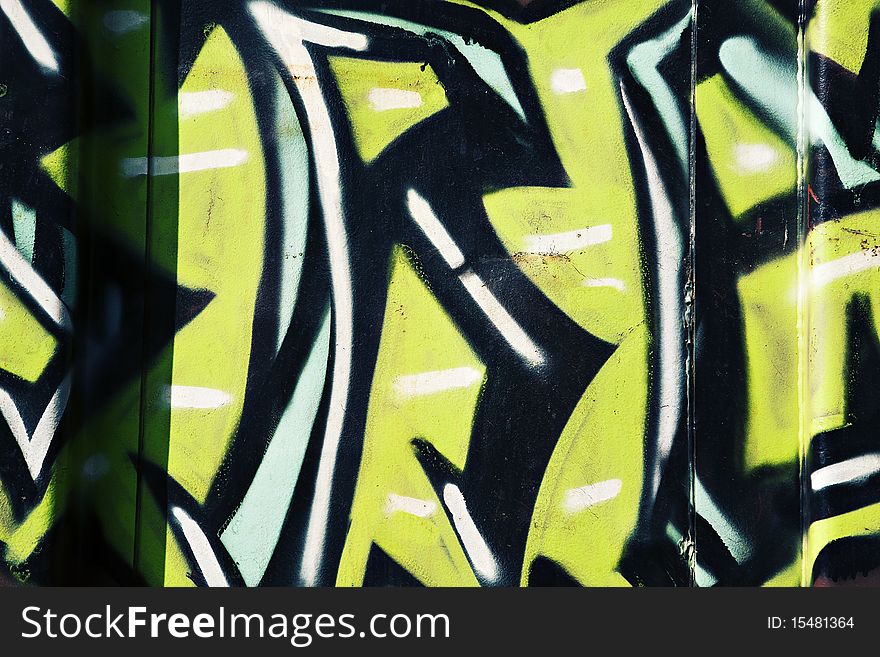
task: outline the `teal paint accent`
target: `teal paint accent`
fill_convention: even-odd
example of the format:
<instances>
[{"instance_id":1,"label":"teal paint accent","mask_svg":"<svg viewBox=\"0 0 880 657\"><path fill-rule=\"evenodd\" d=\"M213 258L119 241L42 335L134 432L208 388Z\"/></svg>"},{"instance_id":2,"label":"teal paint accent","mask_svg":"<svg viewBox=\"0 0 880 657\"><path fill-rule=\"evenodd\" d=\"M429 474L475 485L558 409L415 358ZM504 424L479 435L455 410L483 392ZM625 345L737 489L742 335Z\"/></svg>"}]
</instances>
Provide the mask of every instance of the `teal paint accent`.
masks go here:
<instances>
[{"instance_id":1,"label":"teal paint accent","mask_svg":"<svg viewBox=\"0 0 880 657\"><path fill-rule=\"evenodd\" d=\"M74 309L77 287L77 253L75 236L64 227L60 228L64 258L64 281L61 299L70 309Z\"/></svg>"},{"instance_id":2,"label":"teal paint accent","mask_svg":"<svg viewBox=\"0 0 880 657\"><path fill-rule=\"evenodd\" d=\"M520 116L523 121L527 122L525 112L510 81L500 56L495 52L475 42L468 42L455 33L396 18L355 11L337 10L323 10L325 13L399 28L423 36L430 33L443 37L455 46L467 60L478 75Z\"/></svg>"},{"instance_id":3,"label":"teal paint accent","mask_svg":"<svg viewBox=\"0 0 880 657\"><path fill-rule=\"evenodd\" d=\"M714 586L717 582L717 578L705 569L699 562L694 562L694 582L697 587L706 588Z\"/></svg>"},{"instance_id":4,"label":"teal paint accent","mask_svg":"<svg viewBox=\"0 0 880 657\"><path fill-rule=\"evenodd\" d=\"M727 39L721 46L719 53L721 63L736 83L760 106L768 113L778 131L786 136L793 145L796 141L799 123L797 115L798 85L795 72L796 66L793 59L782 60L763 51L752 38L739 36ZM865 163L853 159L820 101L810 90L807 95L805 113L808 118L807 126L812 144L823 143L828 150L842 182L849 188L880 180L880 174Z\"/></svg>"},{"instance_id":5,"label":"teal paint accent","mask_svg":"<svg viewBox=\"0 0 880 657\"><path fill-rule=\"evenodd\" d=\"M751 547L747 539L731 522L724 513L716 504L698 477L694 477L694 505L698 512L713 528L730 551L735 560L739 563L745 562L751 555Z\"/></svg>"},{"instance_id":6,"label":"teal paint accent","mask_svg":"<svg viewBox=\"0 0 880 657\"><path fill-rule=\"evenodd\" d=\"M330 309L325 312L322 325L290 401L281 418L251 485L238 509L221 536L221 541L237 564L247 586L257 586L264 573L275 547L290 503L320 402L325 381L330 347Z\"/></svg>"},{"instance_id":7,"label":"teal paint accent","mask_svg":"<svg viewBox=\"0 0 880 657\"><path fill-rule=\"evenodd\" d=\"M13 227L16 246L20 253L31 263L33 262L35 241L36 219L36 214L35 210L13 198L11 205L13 221Z\"/></svg>"},{"instance_id":8,"label":"teal paint accent","mask_svg":"<svg viewBox=\"0 0 880 657\"><path fill-rule=\"evenodd\" d=\"M279 321L276 348L277 353L290 326L299 289L306 243L309 207L309 158L306 140L289 96L280 78L276 78L274 107L281 178L280 191L282 198L282 228Z\"/></svg>"},{"instance_id":9,"label":"teal paint accent","mask_svg":"<svg viewBox=\"0 0 880 657\"><path fill-rule=\"evenodd\" d=\"M672 90L658 69L661 62L674 50L684 31L691 22L691 16L689 12L685 17L669 30L655 39L639 44L632 49L627 58L628 66L639 83L648 90L666 128L673 140L674 146L680 162L686 172L689 161L689 130Z\"/></svg>"}]
</instances>

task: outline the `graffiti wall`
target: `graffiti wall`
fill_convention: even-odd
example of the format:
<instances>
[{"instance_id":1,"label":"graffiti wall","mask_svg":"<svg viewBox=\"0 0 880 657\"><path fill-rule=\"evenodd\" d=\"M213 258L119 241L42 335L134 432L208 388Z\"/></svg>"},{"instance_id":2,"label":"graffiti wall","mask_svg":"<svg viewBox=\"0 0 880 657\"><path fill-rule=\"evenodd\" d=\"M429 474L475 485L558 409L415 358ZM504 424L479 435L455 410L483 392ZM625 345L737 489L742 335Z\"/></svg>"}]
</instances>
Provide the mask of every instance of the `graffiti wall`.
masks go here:
<instances>
[{"instance_id":1,"label":"graffiti wall","mask_svg":"<svg viewBox=\"0 0 880 657\"><path fill-rule=\"evenodd\" d=\"M833 586L880 581L880 1L866 0L0 0L0 579L8 584L146 584L156 586L548 586Z\"/></svg>"}]
</instances>

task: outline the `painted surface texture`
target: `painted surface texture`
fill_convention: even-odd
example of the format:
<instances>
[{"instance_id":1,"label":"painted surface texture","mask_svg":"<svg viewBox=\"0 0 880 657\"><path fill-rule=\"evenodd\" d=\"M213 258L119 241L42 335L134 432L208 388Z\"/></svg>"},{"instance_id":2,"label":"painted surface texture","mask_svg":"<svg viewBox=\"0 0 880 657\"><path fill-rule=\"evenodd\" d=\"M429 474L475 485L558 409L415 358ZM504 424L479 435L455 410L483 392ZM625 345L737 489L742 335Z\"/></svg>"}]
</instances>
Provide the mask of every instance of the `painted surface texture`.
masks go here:
<instances>
[{"instance_id":1,"label":"painted surface texture","mask_svg":"<svg viewBox=\"0 0 880 657\"><path fill-rule=\"evenodd\" d=\"M9 584L145 584L155 586L558 586L831 586L880 582L880 7L876 0L174 0L0 0L0 581Z\"/></svg>"}]
</instances>

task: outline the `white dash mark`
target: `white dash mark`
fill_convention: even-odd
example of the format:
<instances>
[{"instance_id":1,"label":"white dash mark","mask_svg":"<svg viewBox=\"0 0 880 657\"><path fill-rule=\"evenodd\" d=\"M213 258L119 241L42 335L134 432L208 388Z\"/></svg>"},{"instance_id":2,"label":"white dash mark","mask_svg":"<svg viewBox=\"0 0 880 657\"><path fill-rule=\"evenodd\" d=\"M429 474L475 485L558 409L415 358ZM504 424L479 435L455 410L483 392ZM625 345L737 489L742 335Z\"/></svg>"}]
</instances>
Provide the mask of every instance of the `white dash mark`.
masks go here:
<instances>
[{"instance_id":1,"label":"white dash mark","mask_svg":"<svg viewBox=\"0 0 880 657\"><path fill-rule=\"evenodd\" d=\"M472 270L467 270L458 277L477 304L513 349L532 365L542 365L545 357L537 346L486 286L484 282Z\"/></svg>"},{"instance_id":2,"label":"white dash mark","mask_svg":"<svg viewBox=\"0 0 880 657\"><path fill-rule=\"evenodd\" d=\"M208 170L234 167L243 164L248 158L247 151L236 149L217 150L192 153L175 156L160 156L152 158L152 170L149 169L147 157L127 158L123 159L121 165L122 174L126 177L135 177L149 174L155 176L179 174Z\"/></svg>"},{"instance_id":3,"label":"white dash mark","mask_svg":"<svg viewBox=\"0 0 880 657\"><path fill-rule=\"evenodd\" d=\"M368 95L368 100L370 105L373 110L379 112L391 110L415 108L419 107L424 103L421 94L415 91L391 88L372 88Z\"/></svg>"},{"instance_id":4,"label":"white dash mark","mask_svg":"<svg viewBox=\"0 0 880 657\"><path fill-rule=\"evenodd\" d=\"M527 236L525 251L530 254L557 255L563 254L608 242L613 238L612 224L603 224L562 233L543 235Z\"/></svg>"},{"instance_id":5,"label":"white dash mark","mask_svg":"<svg viewBox=\"0 0 880 657\"><path fill-rule=\"evenodd\" d=\"M393 493L389 493L387 499L385 509L385 515L390 516L396 512L400 512L422 518L428 518L436 512L437 506L434 502L411 497L403 496Z\"/></svg>"},{"instance_id":6,"label":"white dash mark","mask_svg":"<svg viewBox=\"0 0 880 657\"><path fill-rule=\"evenodd\" d=\"M417 374L398 376L395 380L393 386L395 393L402 397L412 397L429 395L449 390L468 388L483 379L481 372L471 367L461 367L443 370L425 372Z\"/></svg>"},{"instance_id":7,"label":"white dash mark","mask_svg":"<svg viewBox=\"0 0 880 657\"><path fill-rule=\"evenodd\" d=\"M171 408L180 409L216 409L228 405L231 399L230 395L224 391L212 388L176 385L170 385L165 388L165 398Z\"/></svg>"},{"instance_id":8,"label":"white dash mark","mask_svg":"<svg viewBox=\"0 0 880 657\"><path fill-rule=\"evenodd\" d=\"M551 87L555 94L564 95L585 91L587 87L586 82L581 69L577 68L561 68L553 71L551 75Z\"/></svg>"},{"instance_id":9,"label":"white dash mark","mask_svg":"<svg viewBox=\"0 0 880 657\"><path fill-rule=\"evenodd\" d=\"M214 111L225 108L230 104L234 97L233 93L223 90L208 90L197 92L184 92L179 95L179 118L185 118Z\"/></svg>"},{"instance_id":10,"label":"white dash mark","mask_svg":"<svg viewBox=\"0 0 880 657\"><path fill-rule=\"evenodd\" d=\"M67 331L71 330L72 326L68 310L66 306L6 235L0 230L0 263L27 292L49 317L60 327Z\"/></svg>"},{"instance_id":11,"label":"white dash mark","mask_svg":"<svg viewBox=\"0 0 880 657\"><path fill-rule=\"evenodd\" d=\"M369 45L369 40L365 35L341 30L319 23L306 20L285 12L286 28L295 26L297 33L297 42L308 42L330 48L345 48L357 51L365 51ZM278 12L282 10L268 2L261 0L257 0L249 4L251 13L255 16L262 27L265 23L257 14L261 11Z\"/></svg>"},{"instance_id":12,"label":"white dash mark","mask_svg":"<svg viewBox=\"0 0 880 657\"><path fill-rule=\"evenodd\" d=\"M209 540L200 526L187 512L178 506L173 506L170 513L177 521L199 567L206 583L210 587L228 587L229 583L218 560Z\"/></svg>"},{"instance_id":13,"label":"white dash mark","mask_svg":"<svg viewBox=\"0 0 880 657\"><path fill-rule=\"evenodd\" d=\"M489 582L495 581L498 577L498 565L489 547L477 528L467 509L465 500L459 488L454 484L449 483L444 486L443 495L444 501L451 514L454 526L475 569Z\"/></svg>"},{"instance_id":14,"label":"white dash mark","mask_svg":"<svg viewBox=\"0 0 880 657\"><path fill-rule=\"evenodd\" d=\"M813 267L810 274L811 284L815 287L822 287L838 279L875 268L880 267L880 251L872 250L864 250Z\"/></svg>"},{"instance_id":15,"label":"white dash mark","mask_svg":"<svg viewBox=\"0 0 880 657\"><path fill-rule=\"evenodd\" d=\"M811 485L814 491L818 491L832 486L859 482L864 480L880 471L880 453L870 453L820 468L811 474Z\"/></svg>"},{"instance_id":16,"label":"white dash mark","mask_svg":"<svg viewBox=\"0 0 880 657\"><path fill-rule=\"evenodd\" d=\"M465 261L463 254L453 239L440 221L427 201L413 189L409 189L407 193L407 206L410 214L425 235L452 269L456 269L464 265Z\"/></svg>"},{"instance_id":17,"label":"white dash mark","mask_svg":"<svg viewBox=\"0 0 880 657\"><path fill-rule=\"evenodd\" d=\"M566 491L564 503L564 508L569 514L573 514L595 505L615 498L619 494L622 487L622 482L618 479L612 479L576 488L570 489Z\"/></svg>"},{"instance_id":18,"label":"white dash mark","mask_svg":"<svg viewBox=\"0 0 880 657\"><path fill-rule=\"evenodd\" d=\"M35 24L19 0L0 0L0 8L7 17L33 59L43 68L56 73L59 71L59 64L55 53L46 39Z\"/></svg>"},{"instance_id":19,"label":"white dash mark","mask_svg":"<svg viewBox=\"0 0 880 657\"><path fill-rule=\"evenodd\" d=\"M762 173L767 171L773 167L780 159L780 155L778 151L770 146L765 144L756 143L754 144L738 144L735 148L734 154L737 167L744 173Z\"/></svg>"},{"instance_id":20,"label":"white dash mark","mask_svg":"<svg viewBox=\"0 0 880 657\"><path fill-rule=\"evenodd\" d=\"M134 31L149 23L149 17L136 11L130 10L117 10L108 12L104 17L104 23L108 30L117 34L122 34Z\"/></svg>"},{"instance_id":21,"label":"white dash mark","mask_svg":"<svg viewBox=\"0 0 880 657\"><path fill-rule=\"evenodd\" d=\"M612 288L620 292L626 292L626 285L622 280L615 278L591 278L583 281L582 285L591 288Z\"/></svg>"}]
</instances>

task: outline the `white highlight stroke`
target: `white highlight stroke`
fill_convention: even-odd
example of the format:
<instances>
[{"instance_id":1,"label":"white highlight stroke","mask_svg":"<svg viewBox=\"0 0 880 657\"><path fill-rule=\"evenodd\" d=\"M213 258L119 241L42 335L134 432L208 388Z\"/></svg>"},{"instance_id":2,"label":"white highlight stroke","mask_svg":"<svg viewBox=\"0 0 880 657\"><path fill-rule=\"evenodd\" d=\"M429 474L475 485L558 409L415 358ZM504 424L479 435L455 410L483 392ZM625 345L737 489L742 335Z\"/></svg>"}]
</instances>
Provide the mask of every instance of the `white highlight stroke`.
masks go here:
<instances>
[{"instance_id":1,"label":"white highlight stroke","mask_svg":"<svg viewBox=\"0 0 880 657\"><path fill-rule=\"evenodd\" d=\"M766 144L757 143L753 144L744 144L736 145L734 152L736 164L740 171L747 173L762 173L771 169L780 160L780 153L772 147Z\"/></svg>"},{"instance_id":2,"label":"white highlight stroke","mask_svg":"<svg viewBox=\"0 0 880 657\"><path fill-rule=\"evenodd\" d=\"M0 411L5 419L22 453L32 479L36 481L42 470L46 456L69 399L70 389L70 375L68 375L59 386L43 413L34 430L32 435L29 435L23 420L13 399L6 390L0 389Z\"/></svg>"},{"instance_id":3,"label":"white highlight stroke","mask_svg":"<svg viewBox=\"0 0 880 657\"><path fill-rule=\"evenodd\" d=\"M660 314L658 331L658 363L659 375L657 379L659 415L656 432L657 457L652 472L648 473L652 504L659 487L661 475L669 455L682 411L680 391L685 389L683 325L685 314L681 282L684 247L676 223L675 216L662 179L658 162L648 146L643 128L637 120L625 89L621 82L620 91L624 107L640 147L647 175L647 184L653 221L658 279L657 305Z\"/></svg>"},{"instance_id":4,"label":"white highlight stroke","mask_svg":"<svg viewBox=\"0 0 880 657\"><path fill-rule=\"evenodd\" d=\"M243 164L248 158L247 151L236 149L222 149L218 150L192 153L175 156L163 156L153 157L150 162L147 157L126 158L122 160L121 167L123 176L130 178L149 174L155 176L180 174L200 171L233 167Z\"/></svg>"},{"instance_id":5,"label":"white highlight stroke","mask_svg":"<svg viewBox=\"0 0 880 657\"><path fill-rule=\"evenodd\" d=\"M614 499L620 493L622 486L621 480L617 479L613 479L577 488L573 488L566 491L563 507L570 514L574 514L592 506Z\"/></svg>"},{"instance_id":6,"label":"white highlight stroke","mask_svg":"<svg viewBox=\"0 0 880 657\"><path fill-rule=\"evenodd\" d=\"M811 474L811 485L814 491L818 491L833 486L858 482L864 480L880 471L880 453L870 453L820 468Z\"/></svg>"},{"instance_id":7,"label":"white highlight stroke","mask_svg":"<svg viewBox=\"0 0 880 657\"><path fill-rule=\"evenodd\" d=\"M33 59L43 68L55 73L59 72L59 64L55 53L44 36L35 24L20 1L21 0L0 0L0 8L7 17Z\"/></svg>"},{"instance_id":8,"label":"white highlight stroke","mask_svg":"<svg viewBox=\"0 0 880 657\"><path fill-rule=\"evenodd\" d=\"M561 68L553 71L551 75L551 87L554 93L561 95L570 94L585 91L587 87L586 82L581 69L577 68Z\"/></svg>"},{"instance_id":9,"label":"white highlight stroke","mask_svg":"<svg viewBox=\"0 0 880 657\"><path fill-rule=\"evenodd\" d=\"M170 513L178 523L199 567L207 585L211 587L228 587L229 583L205 533L196 521L184 510L178 506L173 506Z\"/></svg>"},{"instance_id":10,"label":"white highlight stroke","mask_svg":"<svg viewBox=\"0 0 880 657\"><path fill-rule=\"evenodd\" d=\"M472 367L461 367L442 370L425 372L417 374L399 376L394 380L393 388L396 394L402 397L412 397L429 395L449 390L467 388L482 380L483 376L481 372Z\"/></svg>"},{"instance_id":11,"label":"white highlight stroke","mask_svg":"<svg viewBox=\"0 0 880 657\"><path fill-rule=\"evenodd\" d=\"M230 395L224 391L212 388L176 385L170 385L165 388L165 399L173 409L216 409L228 405L231 399Z\"/></svg>"},{"instance_id":12,"label":"white highlight stroke","mask_svg":"<svg viewBox=\"0 0 880 657\"><path fill-rule=\"evenodd\" d=\"M528 236L526 240L526 252L531 254L558 255L611 241L613 234L612 224L603 224L562 233L544 235Z\"/></svg>"},{"instance_id":13,"label":"white highlight stroke","mask_svg":"<svg viewBox=\"0 0 880 657\"><path fill-rule=\"evenodd\" d=\"M813 287L822 287L829 284L838 279L875 268L880 267L880 251L872 250L864 250L812 267L810 274L810 282Z\"/></svg>"},{"instance_id":14,"label":"white highlight stroke","mask_svg":"<svg viewBox=\"0 0 880 657\"><path fill-rule=\"evenodd\" d=\"M234 96L231 92L223 90L207 90L196 92L184 92L180 93L178 103L179 107L178 114L180 118L188 118L197 115L222 109L228 106L232 101Z\"/></svg>"},{"instance_id":15,"label":"white highlight stroke","mask_svg":"<svg viewBox=\"0 0 880 657\"><path fill-rule=\"evenodd\" d=\"M455 484L449 483L444 486L443 495L444 501L451 515L453 523L473 566L487 581L492 582L498 578L498 565L489 547L477 528L467 509L465 500L459 488Z\"/></svg>"},{"instance_id":16,"label":"white highlight stroke","mask_svg":"<svg viewBox=\"0 0 880 657\"><path fill-rule=\"evenodd\" d=\"M319 23L309 21L285 12L270 2L263 0L255 0L249 4L250 11L262 28L265 28L265 20L274 12L278 15L283 15L284 27L276 31L276 35L281 32L286 32L293 37L293 30L296 30L297 44L291 44L294 48L303 42L307 42L330 48L344 48L357 51L365 51L369 45L369 41L367 37L361 34L342 30ZM283 55L285 63L294 62L288 56ZM272 40L268 33L264 31L265 36ZM274 49L276 45L275 41L271 41ZM258 16L259 12L264 14L262 18Z\"/></svg>"},{"instance_id":17,"label":"white highlight stroke","mask_svg":"<svg viewBox=\"0 0 880 657\"><path fill-rule=\"evenodd\" d=\"M4 233L0 230L0 263L27 292L53 322L66 331L70 331L72 327L71 321L67 307Z\"/></svg>"},{"instance_id":18,"label":"white highlight stroke","mask_svg":"<svg viewBox=\"0 0 880 657\"><path fill-rule=\"evenodd\" d=\"M334 473L348 398L353 338L352 291L348 246L343 207L338 155L332 123L318 83L315 66L303 42L307 41L330 47L341 47L361 51L367 48L369 41L364 35L345 32L298 18L263 0L249 2L249 10L262 33L291 73L303 104L309 128L316 173L318 193L322 208L329 254L335 328L334 363L328 413L300 566L300 577L304 586L314 585L321 569L323 548L327 530Z\"/></svg>"},{"instance_id":19,"label":"white highlight stroke","mask_svg":"<svg viewBox=\"0 0 880 657\"><path fill-rule=\"evenodd\" d=\"M372 88L368 95L368 100L370 105L373 110L378 112L401 109L418 108L424 103L420 92L391 88Z\"/></svg>"},{"instance_id":20,"label":"white highlight stroke","mask_svg":"<svg viewBox=\"0 0 880 657\"><path fill-rule=\"evenodd\" d=\"M486 286L484 282L472 270L467 270L458 277L474 300L512 348L522 357L532 365L541 365L544 361L544 357L541 351L516 321L502 305Z\"/></svg>"},{"instance_id":21,"label":"white highlight stroke","mask_svg":"<svg viewBox=\"0 0 880 657\"><path fill-rule=\"evenodd\" d=\"M422 518L427 518L434 514L437 509L437 505L432 501L399 495L394 493L388 493L385 509L385 515L390 516L396 512L400 512Z\"/></svg>"},{"instance_id":22,"label":"white highlight stroke","mask_svg":"<svg viewBox=\"0 0 880 657\"><path fill-rule=\"evenodd\" d=\"M464 265L465 261L463 254L453 239L440 221L427 201L413 189L409 189L407 193L407 207L410 214L424 234L440 253L451 269L456 269Z\"/></svg>"},{"instance_id":23,"label":"white highlight stroke","mask_svg":"<svg viewBox=\"0 0 880 657\"><path fill-rule=\"evenodd\" d=\"M595 288L612 288L620 292L626 292L626 285L622 280L615 278L592 278L584 280L582 284L584 287Z\"/></svg>"}]
</instances>

